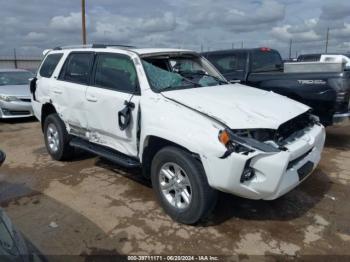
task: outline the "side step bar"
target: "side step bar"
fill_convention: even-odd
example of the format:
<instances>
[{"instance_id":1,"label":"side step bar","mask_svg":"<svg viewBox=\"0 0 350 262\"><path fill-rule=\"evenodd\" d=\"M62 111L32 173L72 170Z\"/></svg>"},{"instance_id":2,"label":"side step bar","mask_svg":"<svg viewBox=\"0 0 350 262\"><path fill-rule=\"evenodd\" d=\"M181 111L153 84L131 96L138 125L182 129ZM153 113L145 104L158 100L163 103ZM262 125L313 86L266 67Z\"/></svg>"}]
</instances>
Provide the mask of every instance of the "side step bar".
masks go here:
<instances>
[{"instance_id":1,"label":"side step bar","mask_svg":"<svg viewBox=\"0 0 350 262\"><path fill-rule=\"evenodd\" d=\"M114 150L104 146L91 143L83 139L75 137L70 141L70 145L84 150L97 155L121 166L127 168L136 168L141 166L141 165L140 161L136 158L131 157Z\"/></svg>"}]
</instances>

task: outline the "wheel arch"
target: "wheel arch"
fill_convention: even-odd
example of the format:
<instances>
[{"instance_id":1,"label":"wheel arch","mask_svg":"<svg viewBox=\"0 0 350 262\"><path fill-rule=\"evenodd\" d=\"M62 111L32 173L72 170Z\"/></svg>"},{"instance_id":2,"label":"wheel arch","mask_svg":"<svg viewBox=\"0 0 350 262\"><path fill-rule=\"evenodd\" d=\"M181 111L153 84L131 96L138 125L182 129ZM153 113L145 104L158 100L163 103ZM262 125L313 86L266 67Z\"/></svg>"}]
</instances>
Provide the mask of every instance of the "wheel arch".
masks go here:
<instances>
[{"instance_id":1,"label":"wheel arch","mask_svg":"<svg viewBox=\"0 0 350 262\"><path fill-rule=\"evenodd\" d=\"M179 148L185 151L190 154L198 161L202 164L200 156L198 153L193 152L187 148L177 143L157 136L151 135L150 135L145 138L143 145L142 158L142 167L143 165L142 171L143 175L147 178L151 178L150 177L151 164L153 159L156 154L160 150L165 147L171 146Z\"/></svg>"},{"instance_id":2,"label":"wheel arch","mask_svg":"<svg viewBox=\"0 0 350 262\"><path fill-rule=\"evenodd\" d=\"M41 111L41 125L42 131L44 130L44 126L45 120L47 117L48 116L51 114L57 113L57 112L54 106L50 103L47 103L43 105Z\"/></svg>"}]
</instances>

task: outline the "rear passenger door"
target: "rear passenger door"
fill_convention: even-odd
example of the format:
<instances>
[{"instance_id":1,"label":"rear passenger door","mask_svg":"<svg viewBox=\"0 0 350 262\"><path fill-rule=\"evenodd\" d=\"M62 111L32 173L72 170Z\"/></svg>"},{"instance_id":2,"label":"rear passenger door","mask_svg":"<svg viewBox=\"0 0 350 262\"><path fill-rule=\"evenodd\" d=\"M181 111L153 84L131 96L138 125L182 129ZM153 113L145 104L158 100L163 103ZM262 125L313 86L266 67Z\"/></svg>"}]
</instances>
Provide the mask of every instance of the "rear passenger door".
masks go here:
<instances>
[{"instance_id":1,"label":"rear passenger door","mask_svg":"<svg viewBox=\"0 0 350 262\"><path fill-rule=\"evenodd\" d=\"M90 80L93 62L94 54L93 52L71 52L68 56L62 69L58 79L59 79L51 89L53 101L60 116L67 125L68 123L69 132L78 136L86 136L87 120L88 115L86 109L86 103L85 96L87 89L87 85L89 84Z\"/></svg>"},{"instance_id":2,"label":"rear passenger door","mask_svg":"<svg viewBox=\"0 0 350 262\"><path fill-rule=\"evenodd\" d=\"M120 152L130 156L137 156L137 143L138 115L140 94L136 70L133 62L129 56L122 54L101 53L96 55L92 81L86 92L86 99L88 111L88 120L89 138L90 142L96 143L110 147ZM118 112L125 107L125 101L131 101L135 107L131 111L131 119L130 124L124 131L119 127L118 118Z\"/></svg>"}]
</instances>

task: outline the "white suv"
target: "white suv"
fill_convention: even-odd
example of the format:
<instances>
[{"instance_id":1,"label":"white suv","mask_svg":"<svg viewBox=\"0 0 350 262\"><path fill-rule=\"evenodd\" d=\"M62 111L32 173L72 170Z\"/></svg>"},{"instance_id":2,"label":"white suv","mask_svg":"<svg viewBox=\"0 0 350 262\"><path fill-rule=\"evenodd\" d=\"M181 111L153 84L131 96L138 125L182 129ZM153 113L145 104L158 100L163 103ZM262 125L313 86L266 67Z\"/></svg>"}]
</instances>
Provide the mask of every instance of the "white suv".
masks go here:
<instances>
[{"instance_id":1,"label":"white suv","mask_svg":"<svg viewBox=\"0 0 350 262\"><path fill-rule=\"evenodd\" d=\"M218 190L253 199L273 200L291 190L307 177L318 164L325 139L325 129L311 113L309 107L280 95L237 84L229 84L208 61L193 51L173 49L137 49L132 47L94 45L77 48L58 48L48 51L36 76L31 83L32 103L36 117L41 121L48 153L56 160L68 160L76 147L92 152L125 167L141 167L145 176L151 179L155 193L161 205L172 218L182 223L192 224L209 214L216 202Z\"/></svg>"}]
</instances>

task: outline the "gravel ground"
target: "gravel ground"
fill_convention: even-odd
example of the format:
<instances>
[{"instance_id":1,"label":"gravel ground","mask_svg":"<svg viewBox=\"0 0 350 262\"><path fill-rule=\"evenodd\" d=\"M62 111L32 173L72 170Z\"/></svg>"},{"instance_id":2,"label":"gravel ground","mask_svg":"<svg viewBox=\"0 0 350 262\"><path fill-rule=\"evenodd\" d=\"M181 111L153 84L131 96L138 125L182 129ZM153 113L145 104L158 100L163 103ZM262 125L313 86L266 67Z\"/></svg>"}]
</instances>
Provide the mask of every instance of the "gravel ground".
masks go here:
<instances>
[{"instance_id":1,"label":"gravel ground","mask_svg":"<svg viewBox=\"0 0 350 262\"><path fill-rule=\"evenodd\" d=\"M46 151L39 123L33 120L25 121L0 121L0 148L6 152L8 157L0 172L0 203L14 223L32 243L47 255L127 254L142 255L146 254L227 255L239 255L244 257L255 255L292 255L298 257L304 255L350 255L350 128L328 128L327 133L327 141L320 165L304 183L280 199L273 201L252 201L229 195L221 194L214 214L206 221L195 227L176 224L164 213L155 200L150 183L142 178L139 170L125 170L102 159L86 154L79 154L72 162L58 162L51 160Z\"/></svg>"}]
</instances>

